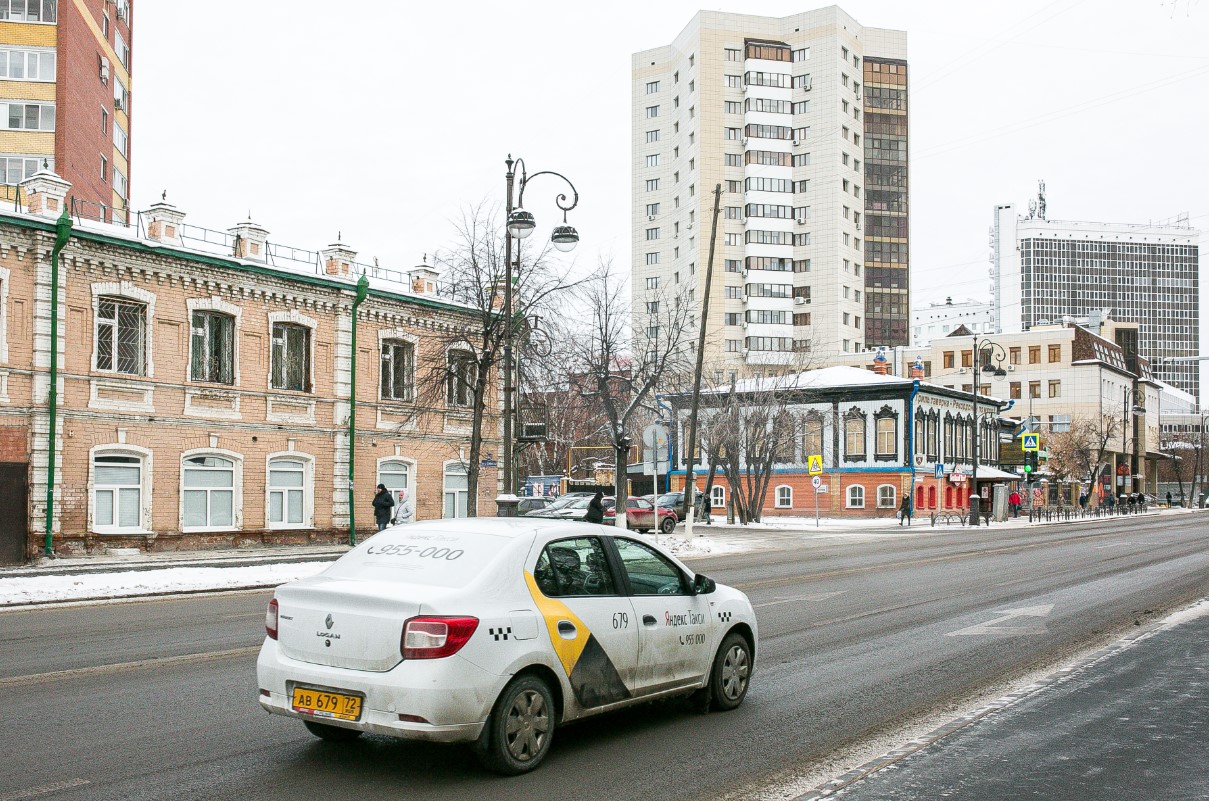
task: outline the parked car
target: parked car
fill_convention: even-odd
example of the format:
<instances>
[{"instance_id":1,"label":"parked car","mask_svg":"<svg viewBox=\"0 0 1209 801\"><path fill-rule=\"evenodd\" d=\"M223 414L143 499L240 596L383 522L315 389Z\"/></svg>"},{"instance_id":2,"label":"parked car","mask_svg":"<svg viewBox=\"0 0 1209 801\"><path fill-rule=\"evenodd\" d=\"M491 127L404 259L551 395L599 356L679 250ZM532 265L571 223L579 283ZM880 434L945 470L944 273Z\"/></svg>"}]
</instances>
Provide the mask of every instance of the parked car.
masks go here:
<instances>
[{"instance_id":1,"label":"parked car","mask_svg":"<svg viewBox=\"0 0 1209 801\"><path fill-rule=\"evenodd\" d=\"M630 497L627 502L627 528L645 533L657 528L662 534L670 534L674 529L678 521L676 514L673 510L663 507L657 507L643 497ZM607 498L604 524L615 524L615 499Z\"/></svg>"},{"instance_id":2,"label":"parked car","mask_svg":"<svg viewBox=\"0 0 1209 801\"><path fill-rule=\"evenodd\" d=\"M486 767L503 774L524 774L543 762L559 726L601 711L678 695L693 695L718 710L732 710L743 702L753 672L758 643L757 619L747 595L694 572L657 545L602 528L550 521L482 518L432 521L388 529L345 554L321 574L278 587L266 610L266 636L257 661L258 703L271 714L300 719L315 737L346 744L366 732L404 739L470 744Z\"/></svg>"},{"instance_id":3,"label":"parked car","mask_svg":"<svg viewBox=\"0 0 1209 801\"><path fill-rule=\"evenodd\" d=\"M557 498L546 507L538 511L530 513L528 517L564 518L568 516L567 510L579 503L586 512L586 506L593 494L569 493Z\"/></svg>"},{"instance_id":4,"label":"parked car","mask_svg":"<svg viewBox=\"0 0 1209 801\"><path fill-rule=\"evenodd\" d=\"M672 509L679 517L684 498L684 491L677 491L659 495L654 502L656 506ZM699 521L704 517L707 510L706 498L703 492L697 491L695 502L694 519Z\"/></svg>"},{"instance_id":5,"label":"parked car","mask_svg":"<svg viewBox=\"0 0 1209 801\"><path fill-rule=\"evenodd\" d=\"M552 500L544 497L522 497L518 504L517 511L518 516L526 516L535 512L541 511L551 505Z\"/></svg>"}]
</instances>

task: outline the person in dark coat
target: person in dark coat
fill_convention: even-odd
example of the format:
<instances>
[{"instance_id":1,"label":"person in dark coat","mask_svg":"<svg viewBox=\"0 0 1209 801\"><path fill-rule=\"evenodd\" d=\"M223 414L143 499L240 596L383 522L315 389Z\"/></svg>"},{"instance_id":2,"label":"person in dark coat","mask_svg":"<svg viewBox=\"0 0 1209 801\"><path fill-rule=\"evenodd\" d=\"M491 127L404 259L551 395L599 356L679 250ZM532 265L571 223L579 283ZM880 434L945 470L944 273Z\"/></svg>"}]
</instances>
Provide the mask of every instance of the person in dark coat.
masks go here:
<instances>
[{"instance_id":1,"label":"person in dark coat","mask_svg":"<svg viewBox=\"0 0 1209 801\"><path fill-rule=\"evenodd\" d=\"M598 490L589 503L587 513L584 520L590 523L602 523L604 515L603 501L603 493Z\"/></svg>"},{"instance_id":2,"label":"person in dark coat","mask_svg":"<svg viewBox=\"0 0 1209 801\"><path fill-rule=\"evenodd\" d=\"M395 505L394 498L382 483L377 485L377 490L372 502L377 529L379 532L385 529L389 525L392 515L392 510Z\"/></svg>"},{"instance_id":3,"label":"person in dark coat","mask_svg":"<svg viewBox=\"0 0 1209 801\"><path fill-rule=\"evenodd\" d=\"M912 506L911 499L909 495L904 494L899 509L900 516L899 523L900 527L905 520L907 525L909 528L911 524Z\"/></svg>"}]
</instances>

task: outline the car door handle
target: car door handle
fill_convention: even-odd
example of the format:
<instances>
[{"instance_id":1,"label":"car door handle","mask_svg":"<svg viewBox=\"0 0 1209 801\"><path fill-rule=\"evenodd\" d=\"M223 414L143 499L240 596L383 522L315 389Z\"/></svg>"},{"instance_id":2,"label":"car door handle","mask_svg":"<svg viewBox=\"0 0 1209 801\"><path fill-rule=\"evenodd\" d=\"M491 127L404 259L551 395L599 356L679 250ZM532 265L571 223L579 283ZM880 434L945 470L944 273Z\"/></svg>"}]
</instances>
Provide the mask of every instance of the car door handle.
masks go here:
<instances>
[{"instance_id":1,"label":"car door handle","mask_svg":"<svg viewBox=\"0 0 1209 801\"><path fill-rule=\"evenodd\" d=\"M560 620L557 625L557 628L560 636L566 639L574 639L577 634L577 628L573 623L567 620Z\"/></svg>"},{"instance_id":2,"label":"car door handle","mask_svg":"<svg viewBox=\"0 0 1209 801\"><path fill-rule=\"evenodd\" d=\"M643 624L647 626L657 626L657 620L654 616L650 615L643 615Z\"/></svg>"}]
</instances>

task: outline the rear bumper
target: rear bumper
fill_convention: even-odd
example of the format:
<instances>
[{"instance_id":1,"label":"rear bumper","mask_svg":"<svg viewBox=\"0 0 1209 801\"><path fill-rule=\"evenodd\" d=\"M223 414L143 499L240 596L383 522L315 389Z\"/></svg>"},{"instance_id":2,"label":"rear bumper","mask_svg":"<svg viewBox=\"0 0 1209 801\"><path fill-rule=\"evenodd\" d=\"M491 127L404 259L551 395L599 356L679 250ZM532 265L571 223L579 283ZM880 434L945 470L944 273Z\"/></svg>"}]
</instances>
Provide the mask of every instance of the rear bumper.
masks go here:
<instances>
[{"instance_id":1,"label":"rear bumper","mask_svg":"<svg viewBox=\"0 0 1209 801\"><path fill-rule=\"evenodd\" d=\"M375 673L313 664L282 657L275 641L268 639L262 647L257 664L259 703L267 712L339 727L400 738L438 742L472 742L478 738L494 702L509 677L493 675L456 655L444 659L406 661L387 672ZM364 695L361 718L354 722L320 717L293 710L291 701L293 689L297 684ZM423 718L427 723L399 720L400 714Z\"/></svg>"}]
</instances>

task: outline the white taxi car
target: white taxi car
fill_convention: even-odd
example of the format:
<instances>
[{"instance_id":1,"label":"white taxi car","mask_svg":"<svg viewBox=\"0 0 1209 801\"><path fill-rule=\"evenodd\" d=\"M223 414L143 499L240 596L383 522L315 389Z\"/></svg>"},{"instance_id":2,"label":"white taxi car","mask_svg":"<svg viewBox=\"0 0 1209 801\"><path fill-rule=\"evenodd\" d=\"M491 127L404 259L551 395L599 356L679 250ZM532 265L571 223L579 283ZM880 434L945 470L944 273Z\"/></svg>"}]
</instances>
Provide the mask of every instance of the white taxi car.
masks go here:
<instances>
[{"instance_id":1,"label":"white taxi car","mask_svg":"<svg viewBox=\"0 0 1209 801\"><path fill-rule=\"evenodd\" d=\"M758 634L756 617L746 594L695 573L647 539L602 526L549 520L488 518L436 521L387 529L340 558L322 574L278 587L266 613L267 637L257 660L259 702L268 712L302 719L312 734L327 740L350 740L365 732L420 740L473 743L482 763L497 772L515 774L534 769L548 753L556 725L637 703L680 694L695 694L701 705L728 711L743 702L754 667Z\"/></svg>"}]
</instances>

